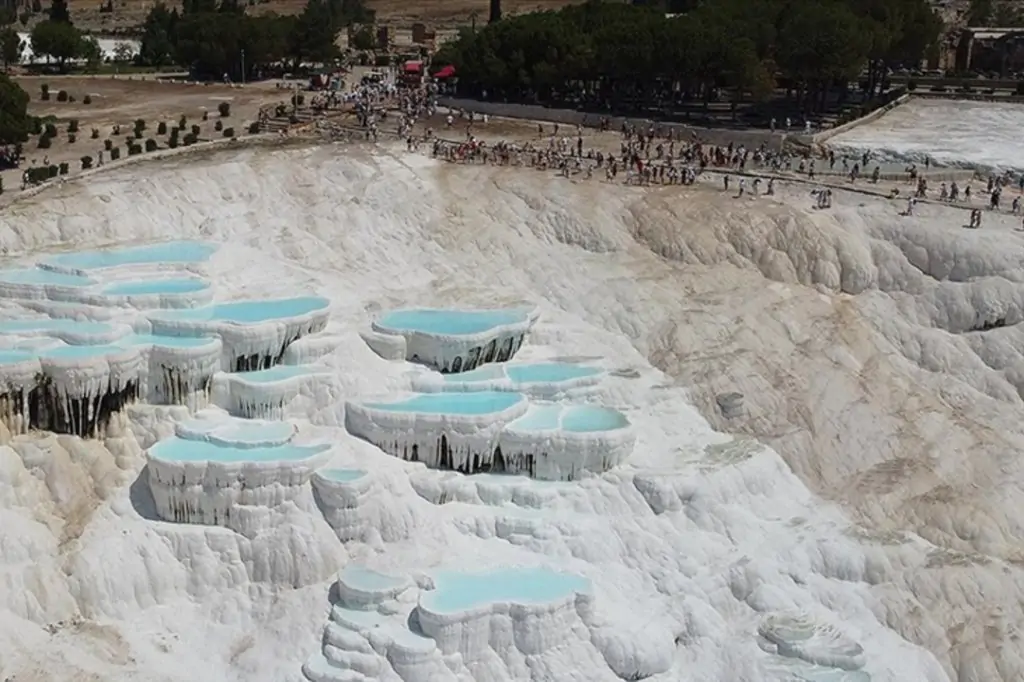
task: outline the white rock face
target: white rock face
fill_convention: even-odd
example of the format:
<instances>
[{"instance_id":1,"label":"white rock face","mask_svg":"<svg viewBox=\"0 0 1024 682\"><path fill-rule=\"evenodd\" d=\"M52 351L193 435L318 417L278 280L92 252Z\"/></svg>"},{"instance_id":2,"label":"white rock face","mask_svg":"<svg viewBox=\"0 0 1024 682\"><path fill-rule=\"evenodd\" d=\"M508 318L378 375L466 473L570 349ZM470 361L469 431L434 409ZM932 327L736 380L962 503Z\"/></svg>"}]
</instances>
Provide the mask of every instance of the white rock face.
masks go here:
<instances>
[{"instance_id":1,"label":"white rock face","mask_svg":"<svg viewBox=\"0 0 1024 682\"><path fill-rule=\"evenodd\" d=\"M570 397L582 397L592 392L607 377L607 372L598 368L581 364L548 362L544 363L505 363L487 366L458 374L443 374L431 372L418 373L411 379L412 386L416 391L429 392L510 391L542 399L556 399Z\"/></svg>"},{"instance_id":2,"label":"white rock face","mask_svg":"<svg viewBox=\"0 0 1024 682\"><path fill-rule=\"evenodd\" d=\"M223 373L217 374L213 380L213 401L233 415L244 418L259 419L283 419L291 402L301 396L320 402L330 400L337 391L337 381L325 368L280 366L255 372Z\"/></svg>"},{"instance_id":3,"label":"white rock face","mask_svg":"<svg viewBox=\"0 0 1024 682\"><path fill-rule=\"evenodd\" d=\"M224 526L251 538L267 527L266 518L274 509L289 504L299 505L312 512L309 481L312 472L331 459L330 446L319 444L303 445L293 442L294 428L285 423L248 421L225 418L218 424L216 419L209 416L201 420L187 422L178 429L176 437L158 442L147 450L148 481L157 513L162 519L173 522Z\"/></svg>"},{"instance_id":4,"label":"white rock face","mask_svg":"<svg viewBox=\"0 0 1024 682\"><path fill-rule=\"evenodd\" d=\"M400 342L389 342L380 336L401 337L404 341L405 359L432 367L443 373L468 371L492 362L504 362L515 356L522 346L539 313L534 308L511 308L506 310L451 310L421 309L392 311L372 324L372 333L363 335L364 340L373 350L386 359L394 357L402 347Z\"/></svg>"},{"instance_id":5,"label":"white rock face","mask_svg":"<svg viewBox=\"0 0 1024 682\"><path fill-rule=\"evenodd\" d=\"M570 483L435 471L405 463L343 433L344 400L316 407L317 425L338 446L330 467L366 470L383 492L359 499L370 520L364 538L341 544L316 504L283 503L253 539L223 527L166 522L137 510L142 446L173 434L165 419L183 419L185 407L130 406L131 431L90 441L38 433L0 438L0 639L5 677L73 682L95 679L251 682L298 681L306 656L321 649L331 574L352 560L407 577L438 566L554 565L592 580L595 594L589 640L573 639L532 659L491 655L474 670L444 656L400 669L405 678L613 682L652 670L652 682L698 679L763 682L786 678L774 666L812 664L760 650L758 628L769 613L807 612L856 640L865 652L862 670L824 672L881 682L1015 682L1024 676L1018 631L1024 626L1020 490L1022 331L1012 318L1024 249L1014 230L1020 220L987 213L983 230L965 231L962 211L945 205L923 204L914 220L900 219L891 203L839 191L831 211L813 211L805 190L778 183L776 197L742 201L722 198L718 183L648 189L593 182L554 182L546 173L485 166L448 166L385 149L283 148L201 156L101 173L7 206L0 221L0 247L13 257L44 248L78 249L111 242L204 236L226 245L207 265L222 297L291 297L301 290L332 297L333 334L350 342L321 357L351 401L408 390L408 365L383 361L359 340L368 312L408 306L493 307L534 300L544 312L519 355L615 363L601 387L602 403L627 413L639 440L625 467ZM743 416L726 420L714 400L730 391L744 394ZM982 332L971 326L1006 312L1006 327ZM385 637L369 635L372 652L391 651ZM399 671L386 655L385 678L397 682Z\"/></svg>"}]
</instances>

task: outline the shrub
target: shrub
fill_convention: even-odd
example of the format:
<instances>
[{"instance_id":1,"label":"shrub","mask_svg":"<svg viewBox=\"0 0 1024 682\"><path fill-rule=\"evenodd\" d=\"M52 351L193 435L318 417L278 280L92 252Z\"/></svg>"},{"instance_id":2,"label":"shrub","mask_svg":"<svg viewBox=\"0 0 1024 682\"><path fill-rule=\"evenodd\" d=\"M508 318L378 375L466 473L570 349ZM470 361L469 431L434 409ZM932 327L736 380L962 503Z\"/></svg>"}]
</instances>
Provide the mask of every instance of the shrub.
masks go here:
<instances>
[{"instance_id":1,"label":"shrub","mask_svg":"<svg viewBox=\"0 0 1024 682\"><path fill-rule=\"evenodd\" d=\"M104 141L104 148L106 151L110 151L113 147L113 142L109 138L105 140Z\"/></svg>"},{"instance_id":2,"label":"shrub","mask_svg":"<svg viewBox=\"0 0 1024 682\"><path fill-rule=\"evenodd\" d=\"M291 98L291 103L296 106L302 106L304 103L304 95L300 94L294 94Z\"/></svg>"},{"instance_id":3,"label":"shrub","mask_svg":"<svg viewBox=\"0 0 1024 682\"><path fill-rule=\"evenodd\" d=\"M113 161L120 159L120 147L115 147L110 150L110 159Z\"/></svg>"},{"instance_id":4,"label":"shrub","mask_svg":"<svg viewBox=\"0 0 1024 682\"><path fill-rule=\"evenodd\" d=\"M150 152L154 151L158 149L158 143L153 139L151 138L146 140L145 145L145 151Z\"/></svg>"},{"instance_id":5,"label":"shrub","mask_svg":"<svg viewBox=\"0 0 1024 682\"><path fill-rule=\"evenodd\" d=\"M278 104L275 109L275 117L281 117L286 116L288 112L288 107L284 104Z\"/></svg>"},{"instance_id":6,"label":"shrub","mask_svg":"<svg viewBox=\"0 0 1024 682\"><path fill-rule=\"evenodd\" d=\"M3 192L3 184L2 177L0 177L0 194L4 193Z\"/></svg>"},{"instance_id":7,"label":"shrub","mask_svg":"<svg viewBox=\"0 0 1024 682\"><path fill-rule=\"evenodd\" d=\"M158 123L157 134L162 135L167 134L167 124L162 121Z\"/></svg>"},{"instance_id":8,"label":"shrub","mask_svg":"<svg viewBox=\"0 0 1024 682\"><path fill-rule=\"evenodd\" d=\"M92 99L91 95L87 94L83 97L83 104L88 105L92 104Z\"/></svg>"},{"instance_id":9,"label":"shrub","mask_svg":"<svg viewBox=\"0 0 1024 682\"><path fill-rule=\"evenodd\" d=\"M179 143L177 136L173 136L168 139L168 148L174 149L178 147Z\"/></svg>"},{"instance_id":10,"label":"shrub","mask_svg":"<svg viewBox=\"0 0 1024 682\"><path fill-rule=\"evenodd\" d=\"M50 100L49 85L45 83L40 85L41 93L41 98L44 102Z\"/></svg>"},{"instance_id":11,"label":"shrub","mask_svg":"<svg viewBox=\"0 0 1024 682\"><path fill-rule=\"evenodd\" d=\"M142 146L134 143L133 143L128 146L128 155L131 156L141 154L143 149Z\"/></svg>"},{"instance_id":12,"label":"shrub","mask_svg":"<svg viewBox=\"0 0 1024 682\"><path fill-rule=\"evenodd\" d=\"M56 126L52 123L46 123L44 130L44 137L56 137L58 133Z\"/></svg>"},{"instance_id":13,"label":"shrub","mask_svg":"<svg viewBox=\"0 0 1024 682\"><path fill-rule=\"evenodd\" d=\"M293 115L289 116L289 123L293 125L298 124L299 120L297 116Z\"/></svg>"},{"instance_id":14,"label":"shrub","mask_svg":"<svg viewBox=\"0 0 1024 682\"><path fill-rule=\"evenodd\" d=\"M75 96L73 95L69 95L68 100L69 103L74 103L76 100Z\"/></svg>"},{"instance_id":15,"label":"shrub","mask_svg":"<svg viewBox=\"0 0 1024 682\"><path fill-rule=\"evenodd\" d=\"M179 129L184 130L187 124L187 119L185 115L182 115L179 120L178 127Z\"/></svg>"},{"instance_id":16,"label":"shrub","mask_svg":"<svg viewBox=\"0 0 1024 682\"><path fill-rule=\"evenodd\" d=\"M191 132L197 139L201 131L199 130L201 130L199 125L195 124L191 126Z\"/></svg>"},{"instance_id":17,"label":"shrub","mask_svg":"<svg viewBox=\"0 0 1024 682\"><path fill-rule=\"evenodd\" d=\"M144 131L141 129L136 128L133 132L134 138L136 139L140 139L143 137Z\"/></svg>"},{"instance_id":18,"label":"shrub","mask_svg":"<svg viewBox=\"0 0 1024 682\"><path fill-rule=\"evenodd\" d=\"M93 158L92 156L86 155L80 158L82 170L87 170L92 168Z\"/></svg>"},{"instance_id":19,"label":"shrub","mask_svg":"<svg viewBox=\"0 0 1024 682\"><path fill-rule=\"evenodd\" d=\"M78 137L74 134L69 134L68 137L68 143L71 144L75 143Z\"/></svg>"},{"instance_id":20,"label":"shrub","mask_svg":"<svg viewBox=\"0 0 1024 682\"><path fill-rule=\"evenodd\" d=\"M216 131L221 131L223 128L223 123L221 120L217 120L214 127Z\"/></svg>"},{"instance_id":21,"label":"shrub","mask_svg":"<svg viewBox=\"0 0 1024 682\"><path fill-rule=\"evenodd\" d=\"M57 102L68 102L68 93L64 90L60 90L57 95Z\"/></svg>"},{"instance_id":22,"label":"shrub","mask_svg":"<svg viewBox=\"0 0 1024 682\"><path fill-rule=\"evenodd\" d=\"M119 136L121 131L120 129L120 125L119 124L115 124L112 128L112 134L115 136Z\"/></svg>"},{"instance_id":23,"label":"shrub","mask_svg":"<svg viewBox=\"0 0 1024 682\"><path fill-rule=\"evenodd\" d=\"M59 165L59 175L67 175L69 171L69 164L66 162L61 162Z\"/></svg>"},{"instance_id":24,"label":"shrub","mask_svg":"<svg viewBox=\"0 0 1024 682\"><path fill-rule=\"evenodd\" d=\"M193 133L188 133L183 139L183 145L187 146L191 145L197 142L198 136Z\"/></svg>"},{"instance_id":25,"label":"shrub","mask_svg":"<svg viewBox=\"0 0 1024 682\"><path fill-rule=\"evenodd\" d=\"M43 149L49 149L51 146L51 138L45 135L39 138L38 143L38 148Z\"/></svg>"},{"instance_id":26,"label":"shrub","mask_svg":"<svg viewBox=\"0 0 1024 682\"><path fill-rule=\"evenodd\" d=\"M260 126L259 122L255 121L250 123L248 127L248 134L259 134L260 130Z\"/></svg>"},{"instance_id":27,"label":"shrub","mask_svg":"<svg viewBox=\"0 0 1024 682\"><path fill-rule=\"evenodd\" d=\"M204 111L202 115L202 120L204 121L208 120L208 111Z\"/></svg>"},{"instance_id":28,"label":"shrub","mask_svg":"<svg viewBox=\"0 0 1024 682\"><path fill-rule=\"evenodd\" d=\"M43 123L41 118L37 117L32 117L31 121L32 127L32 134L37 135L42 134L43 130Z\"/></svg>"},{"instance_id":29,"label":"shrub","mask_svg":"<svg viewBox=\"0 0 1024 682\"><path fill-rule=\"evenodd\" d=\"M59 169L57 165L52 164L47 167L48 173L48 178L56 178L59 173Z\"/></svg>"},{"instance_id":30,"label":"shrub","mask_svg":"<svg viewBox=\"0 0 1024 682\"><path fill-rule=\"evenodd\" d=\"M91 138L94 139L98 139L99 137L99 130L95 128L94 127L91 131Z\"/></svg>"},{"instance_id":31,"label":"shrub","mask_svg":"<svg viewBox=\"0 0 1024 682\"><path fill-rule=\"evenodd\" d=\"M228 117L230 114L230 103L226 102L221 102L218 106L218 111L221 117Z\"/></svg>"},{"instance_id":32,"label":"shrub","mask_svg":"<svg viewBox=\"0 0 1024 682\"><path fill-rule=\"evenodd\" d=\"M135 120L133 128L137 131L144 131L146 128L146 124L145 120L140 118Z\"/></svg>"},{"instance_id":33,"label":"shrub","mask_svg":"<svg viewBox=\"0 0 1024 682\"><path fill-rule=\"evenodd\" d=\"M77 133L79 129L79 123L77 119L71 119L68 124L68 128L67 129L68 133Z\"/></svg>"},{"instance_id":34,"label":"shrub","mask_svg":"<svg viewBox=\"0 0 1024 682\"><path fill-rule=\"evenodd\" d=\"M232 138L235 136L233 127L230 127L223 130L223 136L226 138Z\"/></svg>"}]
</instances>

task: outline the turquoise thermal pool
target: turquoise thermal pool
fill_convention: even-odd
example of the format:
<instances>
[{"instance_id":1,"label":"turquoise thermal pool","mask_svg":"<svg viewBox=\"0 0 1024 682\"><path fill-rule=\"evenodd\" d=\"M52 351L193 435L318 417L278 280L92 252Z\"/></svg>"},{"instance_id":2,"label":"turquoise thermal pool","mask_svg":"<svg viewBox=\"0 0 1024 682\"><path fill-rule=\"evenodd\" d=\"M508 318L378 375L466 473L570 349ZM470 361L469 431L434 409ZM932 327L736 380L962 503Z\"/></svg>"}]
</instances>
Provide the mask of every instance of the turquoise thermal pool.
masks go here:
<instances>
[{"instance_id":1,"label":"turquoise thermal pool","mask_svg":"<svg viewBox=\"0 0 1024 682\"><path fill-rule=\"evenodd\" d=\"M14 350L0 350L0 365L13 365L36 360L39 354L26 351Z\"/></svg>"},{"instance_id":2,"label":"turquoise thermal pool","mask_svg":"<svg viewBox=\"0 0 1024 682\"><path fill-rule=\"evenodd\" d=\"M104 250L87 251L50 256L42 261L46 266L84 271L133 265L172 264L193 264L207 261L217 249L216 245L210 243L197 241L174 241L143 246Z\"/></svg>"},{"instance_id":3,"label":"turquoise thermal pool","mask_svg":"<svg viewBox=\"0 0 1024 682\"><path fill-rule=\"evenodd\" d=\"M38 354L39 359L72 361L77 360L83 360L125 353L125 347L106 343L105 345L67 345L41 350Z\"/></svg>"},{"instance_id":4,"label":"turquoise thermal pool","mask_svg":"<svg viewBox=\"0 0 1024 682\"><path fill-rule=\"evenodd\" d=\"M118 341L118 345L135 346L155 346L169 348L198 348L207 346L218 342L218 339L210 337L180 337L145 334L132 334Z\"/></svg>"},{"instance_id":5,"label":"turquoise thermal pool","mask_svg":"<svg viewBox=\"0 0 1024 682\"><path fill-rule=\"evenodd\" d=\"M26 268L16 270L0 271L0 284L7 284L41 286L82 287L94 285L95 281L87 277L48 270L40 268Z\"/></svg>"},{"instance_id":6,"label":"turquoise thermal pool","mask_svg":"<svg viewBox=\"0 0 1024 682\"><path fill-rule=\"evenodd\" d=\"M393 311L383 316L376 324L377 328L397 333L408 332L436 335L463 336L481 333L502 326L526 322L527 316L523 310L453 310L431 309L407 309Z\"/></svg>"},{"instance_id":7,"label":"turquoise thermal pool","mask_svg":"<svg viewBox=\"0 0 1024 682\"><path fill-rule=\"evenodd\" d=\"M605 407L586 405L532 404L528 412L508 425L508 429L514 431L549 431L559 430L572 433L604 432L627 428L630 424L627 418L619 411Z\"/></svg>"},{"instance_id":8,"label":"turquoise thermal pool","mask_svg":"<svg viewBox=\"0 0 1024 682\"><path fill-rule=\"evenodd\" d=\"M168 311L163 311L153 317L154 320L182 321L197 321L222 322L242 325L263 323L275 320L298 317L325 310L329 307L330 303L327 299L320 297L298 297L283 299L253 300L227 302L199 308Z\"/></svg>"},{"instance_id":9,"label":"turquoise thermal pool","mask_svg":"<svg viewBox=\"0 0 1024 682\"><path fill-rule=\"evenodd\" d=\"M442 571L434 575L435 589L421 594L419 607L433 613L448 614L474 610L482 606L501 603L518 604L544 604L566 599L578 593L587 593L591 590L589 581L583 577L542 568L508 568L479 574Z\"/></svg>"},{"instance_id":10,"label":"turquoise thermal pool","mask_svg":"<svg viewBox=\"0 0 1024 682\"><path fill-rule=\"evenodd\" d=\"M112 296L126 296L194 293L206 290L210 287L209 283L197 278L180 278L178 279L159 279L117 282L109 285L100 290L102 294Z\"/></svg>"},{"instance_id":11,"label":"turquoise thermal pool","mask_svg":"<svg viewBox=\"0 0 1024 682\"><path fill-rule=\"evenodd\" d=\"M350 483L365 477L367 475L365 471L354 469L329 468L318 470L315 474L325 481L340 483Z\"/></svg>"},{"instance_id":12,"label":"turquoise thermal pool","mask_svg":"<svg viewBox=\"0 0 1024 682\"><path fill-rule=\"evenodd\" d=\"M179 423L176 428L177 437L185 440L196 441L208 440L222 445L244 447L286 445L295 434L295 428L291 423L280 421L262 421L233 418L197 418Z\"/></svg>"},{"instance_id":13,"label":"turquoise thermal pool","mask_svg":"<svg viewBox=\"0 0 1024 682\"><path fill-rule=\"evenodd\" d=\"M352 589L370 593L377 592L391 592L409 584L409 580L402 577L388 575L367 568L363 566L350 564L345 567L339 577L340 581Z\"/></svg>"},{"instance_id":14,"label":"turquoise thermal pool","mask_svg":"<svg viewBox=\"0 0 1024 682\"><path fill-rule=\"evenodd\" d=\"M0 334L50 333L74 333L98 335L112 333L114 329L110 324L99 322L57 318L39 318L35 319L10 320L0 321Z\"/></svg>"},{"instance_id":15,"label":"turquoise thermal pool","mask_svg":"<svg viewBox=\"0 0 1024 682\"><path fill-rule=\"evenodd\" d=\"M484 391L473 393L438 393L422 394L407 399L389 403L365 403L364 407L368 409L395 412L431 414L483 415L502 412L524 401L525 397L516 393L491 391Z\"/></svg>"},{"instance_id":16,"label":"turquoise thermal pool","mask_svg":"<svg viewBox=\"0 0 1024 682\"><path fill-rule=\"evenodd\" d=\"M293 462L308 459L328 449L328 445L304 446L285 444L269 446L247 447L219 442L175 437L156 443L149 451L150 457L167 462L178 463L195 462L236 463L251 462L256 463Z\"/></svg>"}]
</instances>

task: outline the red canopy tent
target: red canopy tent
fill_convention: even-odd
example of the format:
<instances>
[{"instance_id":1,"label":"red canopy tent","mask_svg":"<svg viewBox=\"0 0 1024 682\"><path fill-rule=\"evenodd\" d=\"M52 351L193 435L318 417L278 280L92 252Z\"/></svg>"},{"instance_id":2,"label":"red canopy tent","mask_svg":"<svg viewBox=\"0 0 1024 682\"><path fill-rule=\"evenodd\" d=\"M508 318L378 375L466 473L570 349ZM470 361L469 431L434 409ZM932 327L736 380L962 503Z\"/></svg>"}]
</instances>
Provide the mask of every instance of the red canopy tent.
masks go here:
<instances>
[{"instance_id":1,"label":"red canopy tent","mask_svg":"<svg viewBox=\"0 0 1024 682\"><path fill-rule=\"evenodd\" d=\"M410 74L418 74L422 71L423 63L419 61L408 61L404 63L403 69L405 73Z\"/></svg>"},{"instance_id":2,"label":"red canopy tent","mask_svg":"<svg viewBox=\"0 0 1024 682\"><path fill-rule=\"evenodd\" d=\"M452 65L447 65L434 74L434 79L445 79L453 77L455 74L455 67Z\"/></svg>"}]
</instances>

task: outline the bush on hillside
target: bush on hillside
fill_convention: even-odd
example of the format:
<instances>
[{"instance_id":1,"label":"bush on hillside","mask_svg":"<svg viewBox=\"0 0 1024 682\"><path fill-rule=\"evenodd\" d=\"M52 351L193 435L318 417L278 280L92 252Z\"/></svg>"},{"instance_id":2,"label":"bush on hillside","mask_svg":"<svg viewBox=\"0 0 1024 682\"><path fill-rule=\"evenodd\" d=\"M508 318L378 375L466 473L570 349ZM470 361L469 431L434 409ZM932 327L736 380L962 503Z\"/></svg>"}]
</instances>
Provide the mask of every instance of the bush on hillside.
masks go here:
<instances>
[{"instance_id":1,"label":"bush on hillside","mask_svg":"<svg viewBox=\"0 0 1024 682\"><path fill-rule=\"evenodd\" d=\"M94 157L87 155L81 157L80 162L81 160L81 170L87 170L92 168L93 158Z\"/></svg>"},{"instance_id":2,"label":"bush on hillside","mask_svg":"<svg viewBox=\"0 0 1024 682\"><path fill-rule=\"evenodd\" d=\"M255 121L250 123L248 127L248 134L259 134L260 130L260 126L259 122Z\"/></svg>"},{"instance_id":3,"label":"bush on hillside","mask_svg":"<svg viewBox=\"0 0 1024 682\"><path fill-rule=\"evenodd\" d=\"M221 102L218 106L218 111L221 117L228 117L230 114L230 103L226 102Z\"/></svg>"},{"instance_id":4,"label":"bush on hillside","mask_svg":"<svg viewBox=\"0 0 1024 682\"><path fill-rule=\"evenodd\" d=\"M78 137L74 134L69 134L68 137L68 143L71 144L75 143Z\"/></svg>"},{"instance_id":5,"label":"bush on hillside","mask_svg":"<svg viewBox=\"0 0 1024 682\"><path fill-rule=\"evenodd\" d=\"M162 121L158 123L157 130L157 135L163 135L167 133L167 124Z\"/></svg>"},{"instance_id":6,"label":"bush on hillside","mask_svg":"<svg viewBox=\"0 0 1024 682\"><path fill-rule=\"evenodd\" d=\"M191 127L191 134L198 138L199 135L201 130L200 126L194 123Z\"/></svg>"},{"instance_id":7,"label":"bush on hillside","mask_svg":"<svg viewBox=\"0 0 1024 682\"><path fill-rule=\"evenodd\" d=\"M111 151L113 147L113 141L108 138L108 139L104 140L104 149L107 151Z\"/></svg>"},{"instance_id":8,"label":"bush on hillside","mask_svg":"<svg viewBox=\"0 0 1024 682\"><path fill-rule=\"evenodd\" d=\"M41 93L41 100L46 101L50 100L49 85L44 83L40 85Z\"/></svg>"},{"instance_id":9,"label":"bush on hillside","mask_svg":"<svg viewBox=\"0 0 1024 682\"><path fill-rule=\"evenodd\" d=\"M158 148L158 143L153 139L151 138L146 140L145 145L145 151L148 152L156 151Z\"/></svg>"},{"instance_id":10,"label":"bush on hillside","mask_svg":"<svg viewBox=\"0 0 1024 682\"><path fill-rule=\"evenodd\" d=\"M115 147L110 150L110 159L113 161L120 159L120 147Z\"/></svg>"},{"instance_id":11,"label":"bush on hillside","mask_svg":"<svg viewBox=\"0 0 1024 682\"><path fill-rule=\"evenodd\" d=\"M60 90L57 95L57 102L68 102L68 93L64 90Z\"/></svg>"},{"instance_id":12,"label":"bush on hillside","mask_svg":"<svg viewBox=\"0 0 1024 682\"><path fill-rule=\"evenodd\" d=\"M79 121L76 119L71 119L68 124L67 131L69 133L77 133L79 129Z\"/></svg>"},{"instance_id":13,"label":"bush on hillside","mask_svg":"<svg viewBox=\"0 0 1024 682\"><path fill-rule=\"evenodd\" d=\"M91 95L87 94L83 97L83 104L88 105L92 104L92 99Z\"/></svg>"},{"instance_id":14,"label":"bush on hillside","mask_svg":"<svg viewBox=\"0 0 1024 682\"><path fill-rule=\"evenodd\" d=\"M223 135L225 138L233 138L234 136L234 128L230 127L225 129L224 128Z\"/></svg>"},{"instance_id":15,"label":"bush on hillside","mask_svg":"<svg viewBox=\"0 0 1024 682\"><path fill-rule=\"evenodd\" d=\"M52 123L47 123L45 126L43 136L52 138L57 136L58 132L56 126Z\"/></svg>"},{"instance_id":16,"label":"bush on hillside","mask_svg":"<svg viewBox=\"0 0 1024 682\"><path fill-rule=\"evenodd\" d=\"M94 139L98 139L100 134L98 129L94 128L91 131L91 138Z\"/></svg>"},{"instance_id":17,"label":"bush on hillside","mask_svg":"<svg viewBox=\"0 0 1024 682\"><path fill-rule=\"evenodd\" d=\"M217 120L214 127L216 131L221 131L223 128L223 123L221 120Z\"/></svg>"},{"instance_id":18,"label":"bush on hillside","mask_svg":"<svg viewBox=\"0 0 1024 682\"><path fill-rule=\"evenodd\" d=\"M59 165L59 175L67 175L69 171L69 164L66 162L61 162Z\"/></svg>"},{"instance_id":19,"label":"bush on hillside","mask_svg":"<svg viewBox=\"0 0 1024 682\"><path fill-rule=\"evenodd\" d=\"M51 137L44 135L39 138L38 143L38 148L43 149L49 149L51 146Z\"/></svg>"}]
</instances>

